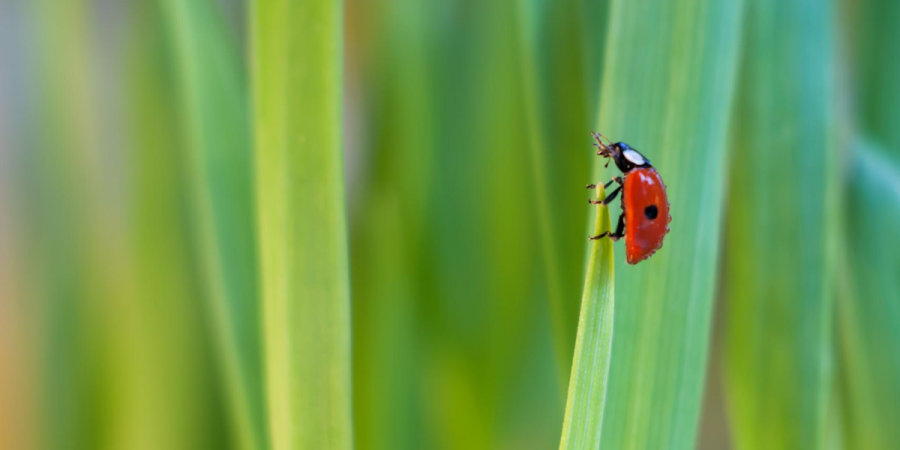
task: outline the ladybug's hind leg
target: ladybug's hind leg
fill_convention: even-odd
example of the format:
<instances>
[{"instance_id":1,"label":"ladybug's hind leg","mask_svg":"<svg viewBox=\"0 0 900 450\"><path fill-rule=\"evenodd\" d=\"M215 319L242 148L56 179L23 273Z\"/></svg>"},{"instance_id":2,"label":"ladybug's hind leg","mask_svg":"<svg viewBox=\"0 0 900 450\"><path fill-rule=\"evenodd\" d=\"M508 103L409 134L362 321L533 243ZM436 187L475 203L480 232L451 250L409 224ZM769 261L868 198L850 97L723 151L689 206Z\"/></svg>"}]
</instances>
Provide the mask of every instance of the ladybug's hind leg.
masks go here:
<instances>
[{"instance_id":1,"label":"ladybug's hind leg","mask_svg":"<svg viewBox=\"0 0 900 450\"><path fill-rule=\"evenodd\" d=\"M617 226L615 232L606 231L596 236L590 237L589 236L589 240L597 240L607 236L614 242L615 242L624 237L625 233L625 219L623 212L619 217Z\"/></svg>"}]
</instances>

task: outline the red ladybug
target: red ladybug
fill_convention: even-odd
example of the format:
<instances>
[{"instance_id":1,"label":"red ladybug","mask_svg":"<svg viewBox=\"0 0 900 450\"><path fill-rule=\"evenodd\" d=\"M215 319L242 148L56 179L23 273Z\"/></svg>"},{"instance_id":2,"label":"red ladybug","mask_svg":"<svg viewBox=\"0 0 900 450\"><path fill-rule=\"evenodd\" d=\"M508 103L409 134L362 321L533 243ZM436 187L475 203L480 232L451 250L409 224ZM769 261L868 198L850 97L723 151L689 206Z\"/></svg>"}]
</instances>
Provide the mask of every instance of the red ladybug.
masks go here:
<instances>
[{"instance_id":1,"label":"red ladybug","mask_svg":"<svg viewBox=\"0 0 900 450\"><path fill-rule=\"evenodd\" d=\"M596 146L599 150L597 154L615 161L616 165L624 174L624 178L617 176L604 185L604 189L615 182L620 185L603 200L588 200L592 204L608 205L623 189L621 205L623 211L619 218L615 233L608 231L588 239L595 240L608 236L614 242L625 236L627 263L635 264L648 258L661 248L664 237L669 231L668 225L671 221L665 184L656 170L644 156L624 142L604 144L599 133L592 133L597 142ZM588 185L587 189L594 189L597 185Z\"/></svg>"}]
</instances>

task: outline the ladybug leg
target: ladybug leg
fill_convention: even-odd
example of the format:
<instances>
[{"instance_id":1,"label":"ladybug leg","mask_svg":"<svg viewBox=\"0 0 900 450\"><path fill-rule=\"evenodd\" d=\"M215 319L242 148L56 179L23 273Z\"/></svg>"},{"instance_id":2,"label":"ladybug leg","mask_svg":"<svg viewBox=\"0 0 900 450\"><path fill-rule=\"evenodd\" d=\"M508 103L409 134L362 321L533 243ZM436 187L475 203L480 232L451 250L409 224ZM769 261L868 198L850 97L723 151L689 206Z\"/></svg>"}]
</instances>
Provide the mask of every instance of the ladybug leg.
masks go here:
<instances>
[{"instance_id":1,"label":"ladybug leg","mask_svg":"<svg viewBox=\"0 0 900 450\"><path fill-rule=\"evenodd\" d=\"M625 236L625 217L624 212L619 215L618 222L615 233L609 234L610 239L614 242Z\"/></svg>"},{"instance_id":2,"label":"ladybug leg","mask_svg":"<svg viewBox=\"0 0 900 450\"><path fill-rule=\"evenodd\" d=\"M608 195L605 199L601 200L590 199L588 200L590 204L599 205L603 205L603 206L607 205L615 199L618 195L622 189L622 186L620 185Z\"/></svg>"},{"instance_id":3,"label":"ladybug leg","mask_svg":"<svg viewBox=\"0 0 900 450\"><path fill-rule=\"evenodd\" d=\"M608 182L603 185L604 189L608 188L614 181L620 185L623 185L624 181L623 181L622 177L618 176L614 177ZM597 184L589 184L585 187L588 189L595 189L597 186Z\"/></svg>"},{"instance_id":4,"label":"ladybug leg","mask_svg":"<svg viewBox=\"0 0 900 450\"><path fill-rule=\"evenodd\" d=\"M590 237L589 236L589 240L597 240L608 236L611 240L611 241L615 242L624 237L625 231L624 212L619 217L617 226L615 232L606 231L596 236Z\"/></svg>"}]
</instances>

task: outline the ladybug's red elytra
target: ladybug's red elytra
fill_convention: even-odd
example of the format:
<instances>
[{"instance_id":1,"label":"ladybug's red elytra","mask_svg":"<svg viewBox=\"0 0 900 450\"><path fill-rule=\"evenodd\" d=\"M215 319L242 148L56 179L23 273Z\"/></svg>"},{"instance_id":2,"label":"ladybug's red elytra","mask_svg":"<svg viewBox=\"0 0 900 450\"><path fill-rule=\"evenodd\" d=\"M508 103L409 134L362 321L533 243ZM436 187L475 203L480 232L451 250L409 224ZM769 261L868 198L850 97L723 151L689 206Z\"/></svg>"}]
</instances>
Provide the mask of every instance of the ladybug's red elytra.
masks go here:
<instances>
[{"instance_id":1,"label":"ladybug's red elytra","mask_svg":"<svg viewBox=\"0 0 900 450\"><path fill-rule=\"evenodd\" d=\"M623 173L625 178L617 176L605 184L604 188L608 187L614 182L620 185L603 200L589 200L590 204L607 205L622 191L621 207L623 211L619 218L615 233L608 231L588 239L596 240L607 236L614 242L625 236L627 263L634 265L650 257L661 247L665 236L669 231L670 216L666 188L659 174L647 158L624 142L604 144L599 133L591 133L597 142L595 146L599 149L597 155L611 159ZM590 184L587 189L595 189L596 185Z\"/></svg>"}]
</instances>

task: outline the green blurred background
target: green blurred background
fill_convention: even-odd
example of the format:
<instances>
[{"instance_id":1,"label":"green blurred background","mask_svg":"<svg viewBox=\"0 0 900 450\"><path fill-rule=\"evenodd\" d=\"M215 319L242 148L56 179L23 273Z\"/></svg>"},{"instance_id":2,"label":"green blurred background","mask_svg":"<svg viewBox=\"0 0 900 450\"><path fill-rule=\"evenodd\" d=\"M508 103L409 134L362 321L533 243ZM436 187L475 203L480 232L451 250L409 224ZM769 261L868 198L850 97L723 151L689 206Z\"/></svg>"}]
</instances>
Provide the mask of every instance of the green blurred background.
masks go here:
<instances>
[{"instance_id":1,"label":"green blurred background","mask_svg":"<svg viewBox=\"0 0 900 450\"><path fill-rule=\"evenodd\" d=\"M583 185L611 178L591 146L592 129L629 143L651 159L668 185L673 221L663 250L638 266L625 265L623 243L615 245L615 325L600 444L603 449L887 449L900 447L900 6L896 0L91 0L0 0L0 449L179 449L215 448L540 449L559 447L593 212Z\"/></svg>"}]
</instances>

